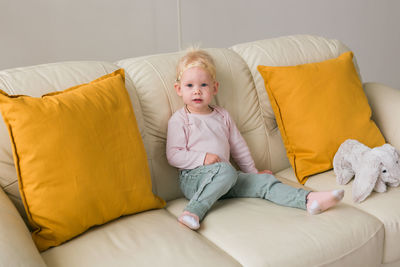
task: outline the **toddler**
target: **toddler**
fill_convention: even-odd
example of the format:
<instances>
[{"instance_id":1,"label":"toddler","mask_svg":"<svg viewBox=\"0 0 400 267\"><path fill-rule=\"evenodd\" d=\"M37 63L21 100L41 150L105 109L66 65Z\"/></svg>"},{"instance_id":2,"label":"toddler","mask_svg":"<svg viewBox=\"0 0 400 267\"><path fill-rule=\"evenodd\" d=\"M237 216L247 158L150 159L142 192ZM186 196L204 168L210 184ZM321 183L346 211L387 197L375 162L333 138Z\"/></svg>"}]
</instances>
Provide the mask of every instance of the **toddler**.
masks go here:
<instances>
[{"instance_id":1,"label":"toddler","mask_svg":"<svg viewBox=\"0 0 400 267\"><path fill-rule=\"evenodd\" d=\"M177 94L183 99L184 107L174 113L168 123L167 148L167 157L169 164L180 169L179 179L180 187L184 194L190 201L178 219L183 224L193 230L198 229L202 220L207 212L219 198L253 197L266 199L280 205L305 209L311 214L317 214L333 206L342 199L344 194L344 190L336 190L324 192L312 192L299 188L295 188L280 182L268 170L258 171L246 143L226 109L210 104L213 98L217 94L219 85L216 79L216 69L212 57L206 52L202 50L192 50L180 59L177 68L177 78L174 86ZM229 162L230 155L238 165L241 171L237 171Z\"/></svg>"}]
</instances>

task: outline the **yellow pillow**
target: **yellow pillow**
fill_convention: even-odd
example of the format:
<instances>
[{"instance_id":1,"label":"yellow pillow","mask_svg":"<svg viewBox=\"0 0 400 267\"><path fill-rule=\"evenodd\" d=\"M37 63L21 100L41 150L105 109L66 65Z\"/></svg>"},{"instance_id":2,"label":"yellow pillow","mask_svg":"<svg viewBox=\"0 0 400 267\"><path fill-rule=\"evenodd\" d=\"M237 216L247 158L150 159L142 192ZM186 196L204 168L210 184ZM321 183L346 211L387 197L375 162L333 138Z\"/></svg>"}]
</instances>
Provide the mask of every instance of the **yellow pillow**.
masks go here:
<instances>
[{"instance_id":1,"label":"yellow pillow","mask_svg":"<svg viewBox=\"0 0 400 267\"><path fill-rule=\"evenodd\" d=\"M355 139L371 147L383 145L385 141L380 131L371 119L371 110L352 60L353 56L352 52L346 52L337 58L315 63L293 66L278 67L258 66L259 71L265 81L265 85L284 143L289 160L300 183L304 184L309 176L331 169L333 158L341 143L350 138Z\"/></svg>"},{"instance_id":2,"label":"yellow pillow","mask_svg":"<svg viewBox=\"0 0 400 267\"><path fill-rule=\"evenodd\" d=\"M125 72L121 69L89 83L70 88L64 91L47 94L39 98L19 95L11 96L0 90L0 110L7 125L12 143L14 159L18 175L20 191L29 221L34 229L32 237L40 251L60 244L80 234L92 226L105 223L118 217L164 206L166 202L153 194L151 180L145 152L131 103L125 85Z\"/></svg>"}]
</instances>

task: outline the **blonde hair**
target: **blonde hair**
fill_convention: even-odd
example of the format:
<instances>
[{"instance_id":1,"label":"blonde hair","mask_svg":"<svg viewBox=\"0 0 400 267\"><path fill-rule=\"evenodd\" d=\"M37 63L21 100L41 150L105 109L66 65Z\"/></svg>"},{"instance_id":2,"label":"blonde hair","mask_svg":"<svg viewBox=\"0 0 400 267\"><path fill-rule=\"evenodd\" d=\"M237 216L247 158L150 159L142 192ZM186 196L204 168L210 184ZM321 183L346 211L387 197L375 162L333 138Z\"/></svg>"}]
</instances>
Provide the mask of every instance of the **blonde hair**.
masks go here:
<instances>
[{"instance_id":1,"label":"blonde hair","mask_svg":"<svg viewBox=\"0 0 400 267\"><path fill-rule=\"evenodd\" d=\"M198 48L189 48L187 53L180 59L177 66L176 75L176 82L179 82L181 78L184 71L190 68L195 67L200 67L207 71L214 81L216 80L216 69L214 61L210 55L205 51Z\"/></svg>"}]
</instances>

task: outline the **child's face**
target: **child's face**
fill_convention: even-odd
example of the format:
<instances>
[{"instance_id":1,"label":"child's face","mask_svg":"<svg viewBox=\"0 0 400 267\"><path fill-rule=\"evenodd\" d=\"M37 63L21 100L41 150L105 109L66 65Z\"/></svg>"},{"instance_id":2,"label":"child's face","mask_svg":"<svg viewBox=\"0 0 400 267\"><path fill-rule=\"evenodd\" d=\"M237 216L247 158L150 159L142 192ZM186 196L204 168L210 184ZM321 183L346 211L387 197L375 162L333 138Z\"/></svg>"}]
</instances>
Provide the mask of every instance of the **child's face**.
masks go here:
<instances>
[{"instance_id":1,"label":"child's face","mask_svg":"<svg viewBox=\"0 0 400 267\"><path fill-rule=\"evenodd\" d=\"M213 98L213 96L217 94L218 88L218 83L212 79L210 75L207 71L200 67L193 67L184 71L179 82L175 83L175 89L178 95L182 97L183 101L187 106L190 112L194 113L198 113L202 114L211 112L209 105Z\"/></svg>"}]
</instances>

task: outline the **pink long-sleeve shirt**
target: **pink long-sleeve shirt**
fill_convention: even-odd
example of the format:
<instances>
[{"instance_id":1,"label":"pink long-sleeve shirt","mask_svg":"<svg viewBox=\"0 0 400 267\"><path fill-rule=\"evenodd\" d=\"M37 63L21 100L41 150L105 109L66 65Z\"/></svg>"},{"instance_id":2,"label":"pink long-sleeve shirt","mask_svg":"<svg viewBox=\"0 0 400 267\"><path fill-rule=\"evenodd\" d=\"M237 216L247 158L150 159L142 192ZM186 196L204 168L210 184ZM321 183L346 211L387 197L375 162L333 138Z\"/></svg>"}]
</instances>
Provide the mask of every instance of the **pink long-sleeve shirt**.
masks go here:
<instances>
[{"instance_id":1,"label":"pink long-sleeve shirt","mask_svg":"<svg viewBox=\"0 0 400 267\"><path fill-rule=\"evenodd\" d=\"M206 153L217 154L221 161L229 163L230 154L243 172L250 173L258 173L254 162L246 143L229 114L225 109L217 106L213 106L214 110L209 114L197 114L189 113L183 108L175 112L170 119L168 123L167 146L166 152L169 164L180 169L193 169L199 166L203 165Z\"/></svg>"}]
</instances>

